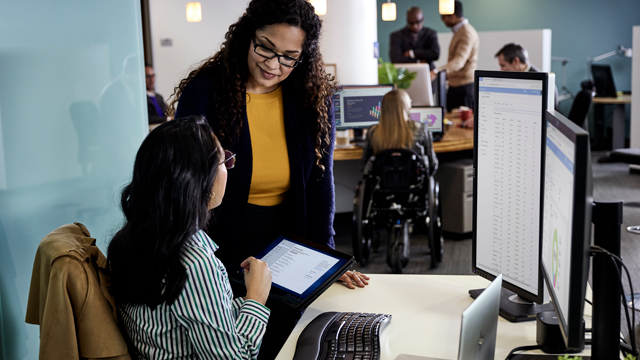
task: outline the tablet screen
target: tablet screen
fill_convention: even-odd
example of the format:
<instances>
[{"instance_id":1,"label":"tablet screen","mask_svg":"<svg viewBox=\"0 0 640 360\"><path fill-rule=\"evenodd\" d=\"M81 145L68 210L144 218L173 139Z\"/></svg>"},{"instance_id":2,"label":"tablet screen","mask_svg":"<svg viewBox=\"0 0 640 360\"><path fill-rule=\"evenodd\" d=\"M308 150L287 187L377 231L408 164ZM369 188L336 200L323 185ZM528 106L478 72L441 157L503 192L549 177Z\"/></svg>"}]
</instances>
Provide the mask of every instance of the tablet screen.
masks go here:
<instances>
[{"instance_id":1,"label":"tablet screen","mask_svg":"<svg viewBox=\"0 0 640 360\"><path fill-rule=\"evenodd\" d=\"M273 286L304 299L321 285L345 264L347 260L329 253L311 247L281 236L256 257L267 263L271 271Z\"/></svg>"}]
</instances>

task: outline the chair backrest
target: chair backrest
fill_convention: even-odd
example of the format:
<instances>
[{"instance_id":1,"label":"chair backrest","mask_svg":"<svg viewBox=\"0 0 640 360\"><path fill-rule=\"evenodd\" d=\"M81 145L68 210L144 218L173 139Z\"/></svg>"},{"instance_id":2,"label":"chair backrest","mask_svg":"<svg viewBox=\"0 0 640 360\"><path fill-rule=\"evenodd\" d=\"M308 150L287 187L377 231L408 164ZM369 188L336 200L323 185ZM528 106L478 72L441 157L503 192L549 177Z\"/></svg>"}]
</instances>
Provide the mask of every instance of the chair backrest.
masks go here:
<instances>
[{"instance_id":1,"label":"chair backrest","mask_svg":"<svg viewBox=\"0 0 640 360\"><path fill-rule=\"evenodd\" d=\"M585 121L587 117L592 100L594 96L594 91L587 89L583 89L577 94L575 98L569 114L568 118L577 125L584 128Z\"/></svg>"},{"instance_id":2,"label":"chair backrest","mask_svg":"<svg viewBox=\"0 0 640 360\"><path fill-rule=\"evenodd\" d=\"M409 190L423 182L428 173L422 157L412 150L408 149L389 149L376 154L373 166L373 173L377 175L380 179L379 185L381 189L390 190Z\"/></svg>"}]
</instances>

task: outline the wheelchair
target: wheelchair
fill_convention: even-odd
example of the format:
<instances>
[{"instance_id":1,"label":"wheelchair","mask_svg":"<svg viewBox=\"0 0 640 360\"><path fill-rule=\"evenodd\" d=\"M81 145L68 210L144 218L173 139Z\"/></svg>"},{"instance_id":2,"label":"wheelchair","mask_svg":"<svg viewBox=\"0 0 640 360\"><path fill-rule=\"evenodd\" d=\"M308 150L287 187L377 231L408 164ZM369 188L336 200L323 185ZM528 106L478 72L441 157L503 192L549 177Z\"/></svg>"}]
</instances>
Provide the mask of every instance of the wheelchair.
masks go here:
<instances>
[{"instance_id":1,"label":"wheelchair","mask_svg":"<svg viewBox=\"0 0 640 360\"><path fill-rule=\"evenodd\" d=\"M356 189L352 222L352 241L354 257L363 267L367 264L371 251L377 251L380 243L379 231L386 228L389 232L389 244L386 255L387 263L395 273L401 273L408 263L410 251L410 234L415 230L426 231L429 241L431 268L436 268L442 260L443 250L443 242L441 226L441 211L438 185L426 166L421 155L410 149L389 149L372 156L365 166L362 179Z\"/></svg>"}]
</instances>

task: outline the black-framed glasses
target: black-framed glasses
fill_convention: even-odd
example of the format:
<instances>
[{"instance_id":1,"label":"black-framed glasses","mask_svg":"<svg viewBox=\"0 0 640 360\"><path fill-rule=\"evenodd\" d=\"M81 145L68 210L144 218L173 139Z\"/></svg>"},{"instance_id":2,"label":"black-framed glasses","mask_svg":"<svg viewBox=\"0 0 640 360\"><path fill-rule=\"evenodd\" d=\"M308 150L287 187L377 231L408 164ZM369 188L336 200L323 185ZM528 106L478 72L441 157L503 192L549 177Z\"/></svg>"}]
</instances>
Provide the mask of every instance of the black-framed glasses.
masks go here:
<instances>
[{"instance_id":1,"label":"black-framed glasses","mask_svg":"<svg viewBox=\"0 0 640 360\"><path fill-rule=\"evenodd\" d=\"M272 59L277 56L278 62L282 65L290 68L294 68L301 63L302 57L301 55L299 59L292 58L286 55L281 55L276 53L272 50L264 46L259 44L253 38L252 40L253 42L254 52L259 55L267 59Z\"/></svg>"},{"instance_id":2,"label":"black-framed glasses","mask_svg":"<svg viewBox=\"0 0 640 360\"><path fill-rule=\"evenodd\" d=\"M231 152L232 151L224 150L225 157L224 161L219 164L220 165L224 164L226 168L227 169L231 169L235 167L236 159L236 154Z\"/></svg>"},{"instance_id":3,"label":"black-framed glasses","mask_svg":"<svg viewBox=\"0 0 640 360\"><path fill-rule=\"evenodd\" d=\"M412 22L408 22L408 23L410 26L419 25L423 23L424 21L424 19L419 19L421 20L417 20Z\"/></svg>"}]
</instances>

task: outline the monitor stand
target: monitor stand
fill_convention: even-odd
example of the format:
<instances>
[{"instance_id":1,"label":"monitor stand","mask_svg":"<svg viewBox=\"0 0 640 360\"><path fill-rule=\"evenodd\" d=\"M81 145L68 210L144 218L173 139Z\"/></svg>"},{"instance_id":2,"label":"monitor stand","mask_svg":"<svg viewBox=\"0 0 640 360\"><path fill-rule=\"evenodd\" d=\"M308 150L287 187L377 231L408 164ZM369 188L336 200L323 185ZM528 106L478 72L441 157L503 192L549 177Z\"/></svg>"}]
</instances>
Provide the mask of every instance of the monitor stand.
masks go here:
<instances>
[{"instance_id":1,"label":"monitor stand","mask_svg":"<svg viewBox=\"0 0 640 360\"><path fill-rule=\"evenodd\" d=\"M554 311L553 305L551 303L537 304L524 299L513 292L505 288L502 288L501 294L499 315L511 322L535 321L537 314L542 311ZM474 289L469 291L470 296L475 299L481 294L484 289Z\"/></svg>"},{"instance_id":2,"label":"monitor stand","mask_svg":"<svg viewBox=\"0 0 640 360\"><path fill-rule=\"evenodd\" d=\"M365 140L363 133L363 129L353 129L354 136L353 138L353 142L361 142Z\"/></svg>"}]
</instances>

